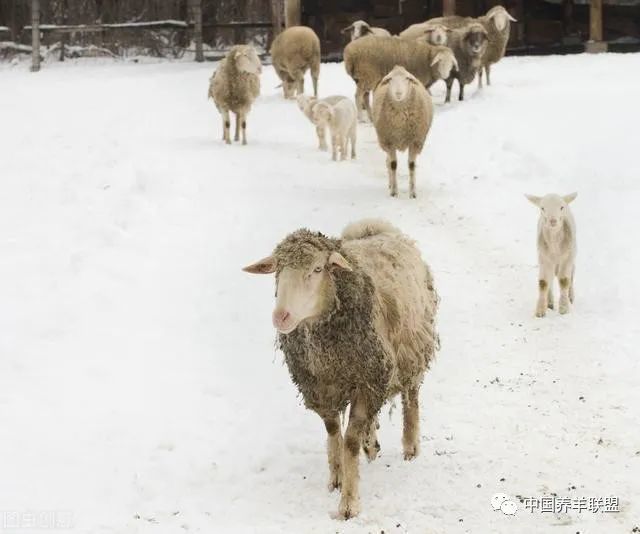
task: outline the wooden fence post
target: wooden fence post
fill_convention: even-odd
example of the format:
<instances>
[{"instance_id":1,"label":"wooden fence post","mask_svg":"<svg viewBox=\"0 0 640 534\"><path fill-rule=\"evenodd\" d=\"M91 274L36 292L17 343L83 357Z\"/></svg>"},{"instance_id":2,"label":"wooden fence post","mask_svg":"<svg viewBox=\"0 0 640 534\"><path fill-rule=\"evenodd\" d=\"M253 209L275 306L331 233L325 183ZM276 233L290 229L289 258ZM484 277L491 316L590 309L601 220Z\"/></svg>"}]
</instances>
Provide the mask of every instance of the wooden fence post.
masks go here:
<instances>
[{"instance_id":1,"label":"wooden fence post","mask_svg":"<svg viewBox=\"0 0 640 534\"><path fill-rule=\"evenodd\" d=\"M40 70L40 0L32 0L31 5L32 31L32 60L31 71L36 72Z\"/></svg>"},{"instance_id":2,"label":"wooden fence post","mask_svg":"<svg viewBox=\"0 0 640 534\"><path fill-rule=\"evenodd\" d=\"M603 4L602 0L590 0L590 38L585 47L587 52L592 53L607 52L607 43L603 41Z\"/></svg>"},{"instance_id":3,"label":"wooden fence post","mask_svg":"<svg viewBox=\"0 0 640 534\"><path fill-rule=\"evenodd\" d=\"M450 16L455 15L456 7L456 0L443 0L443 16Z\"/></svg>"},{"instance_id":4,"label":"wooden fence post","mask_svg":"<svg viewBox=\"0 0 640 534\"><path fill-rule=\"evenodd\" d=\"M271 9L273 28L273 39L282 31L283 17L283 7L282 0L271 0Z\"/></svg>"},{"instance_id":5,"label":"wooden fence post","mask_svg":"<svg viewBox=\"0 0 640 534\"><path fill-rule=\"evenodd\" d=\"M191 8L191 15L194 21L194 38L196 50L195 53L195 62L204 62L203 44L202 27L202 4L201 0L190 0Z\"/></svg>"},{"instance_id":6,"label":"wooden fence post","mask_svg":"<svg viewBox=\"0 0 640 534\"><path fill-rule=\"evenodd\" d=\"M301 4L300 0L286 0L285 21L285 25L287 28L293 26L297 26L301 24Z\"/></svg>"}]
</instances>

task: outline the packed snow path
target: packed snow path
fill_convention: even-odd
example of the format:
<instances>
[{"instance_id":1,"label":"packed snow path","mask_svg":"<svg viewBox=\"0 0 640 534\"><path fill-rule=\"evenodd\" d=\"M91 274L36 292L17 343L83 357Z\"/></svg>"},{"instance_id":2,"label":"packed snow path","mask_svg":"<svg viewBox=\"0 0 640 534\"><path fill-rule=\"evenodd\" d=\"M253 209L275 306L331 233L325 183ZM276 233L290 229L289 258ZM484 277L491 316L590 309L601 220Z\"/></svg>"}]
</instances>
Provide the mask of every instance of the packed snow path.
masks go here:
<instances>
[{"instance_id":1,"label":"packed snow path","mask_svg":"<svg viewBox=\"0 0 640 534\"><path fill-rule=\"evenodd\" d=\"M408 199L406 154L399 157L399 199L387 196L385 162L371 125L360 126L357 160L337 164L317 149L314 130L292 102L283 100L272 68L264 69L261 95L248 119L248 146L223 146L219 116L206 96L212 64L49 64L36 76L23 66L0 68L0 520L19 518L26 533L30 512L54 512L71 519L77 533L281 532L558 533L629 533L640 524L639 249L638 118L640 114L640 55L610 55L506 59L494 69L492 86L478 92L470 85L467 102L443 105L443 83L433 88L437 114L425 150L418 161L418 200ZM438 322L443 347L421 390L422 453L413 463L401 460L401 409L381 415L381 456L369 465L361 458L362 515L345 523L332 519L339 495L326 493L325 431L319 417L303 408L275 346L272 325L273 279L246 275L239 268L266 255L285 234L304 225L335 236L350 220L384 216L415 239L434 272L441 300ZM570 315L534 319L537 285L535 234L537 213L522 193L580 193L572 206L578 229L576 303ZM530 513L519 500L515 517L492 511L490 500L499 491L514 497L619 497L620 512ZM354 86L339 63L321 67L320 94L354 94Z\"/></svg>"}]
</instances>

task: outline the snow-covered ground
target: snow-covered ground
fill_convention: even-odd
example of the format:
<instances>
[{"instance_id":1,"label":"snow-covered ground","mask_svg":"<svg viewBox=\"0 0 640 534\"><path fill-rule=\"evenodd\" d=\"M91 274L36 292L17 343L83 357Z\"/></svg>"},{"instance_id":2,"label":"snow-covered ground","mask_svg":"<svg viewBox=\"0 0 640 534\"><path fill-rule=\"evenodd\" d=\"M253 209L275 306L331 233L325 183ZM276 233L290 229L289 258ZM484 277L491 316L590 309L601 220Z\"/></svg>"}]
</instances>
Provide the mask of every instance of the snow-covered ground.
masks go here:
<instances>
[{"instance_id":1,"label":"snow-covered ground","mask_svg":"<svg viewBox=\"0 0 640 534\"><path fill-rule=\"evenodd\" d=\"M443 86L435 87L436 118L418 167L418 200L408 200L406 156L400 157L400 199L387 197L384 158L369 124L360 127L358 160L336 164L316 149L313 129L292 102L282 100L272 68L264 68L262 94L248 120L249 146L222 145L219 117L206 95L212 64L49 64L37 75L23 67L0 67L0 527L31 531L36 518L83 533L281 532L558 533L629 533L640 526L640 330L639 176L640 55L507 58L493 70L494 85L479 93L470 87L467 102L443 105ZM325 429L316 414L305 410L274 347L272 278L245 275L239 268L266 255L285 234L303 225L336 235L348 221L371 216L388 218L416 240L434 271L442 300L439 318L442 349L421 390L422 455L411 464L401 460L400 410L381 416L381 456L370 465L361 459L362 514L346 523L332 519L339 497L326 491ZM577 300L572 314L533 318L537 287L535 242L536 210L522 194L579 191L573 210L578 224ZM497 491L520 497L619 497L620 512L530 513L521 502L515 517L492 511L490 500ZM320 93L354 94L354 86L339 63L321 67Z\"/></svg>"}]
</instances>

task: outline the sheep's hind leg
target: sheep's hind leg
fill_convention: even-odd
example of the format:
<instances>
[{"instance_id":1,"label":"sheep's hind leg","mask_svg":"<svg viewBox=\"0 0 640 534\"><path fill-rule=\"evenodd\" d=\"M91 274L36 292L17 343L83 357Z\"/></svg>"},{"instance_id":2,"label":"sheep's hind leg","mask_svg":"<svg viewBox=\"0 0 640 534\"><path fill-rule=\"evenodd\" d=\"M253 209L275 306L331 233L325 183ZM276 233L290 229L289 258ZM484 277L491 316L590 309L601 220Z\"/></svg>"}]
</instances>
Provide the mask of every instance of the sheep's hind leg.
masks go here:
<instances>
[{"instance_id":1,"label":"sheep's hind leg","mask_svg":"<svg viewBox=\"0 0 640 534\"><path fill-rule=\"evenodd\" d=\"M237 142L240 140L240 131L241 119L241 115L239 112L235 113L235 120L236 118L235 125L235 130L234 141Z\"/></svg>"},{"instance_id":2,"label":"sheep's hind leg","mask_svg":"<svg viewBox=\"0 0 640 534\"><path fill-rule=\"evenodd\" d=\"M572 270L569 291L569 299L572 304L573 304L575 296L574 293L574 282L575 268L575 264Z\"/></svg>"},{"instance_id":3,"label":"sheep's hind leg","mask_svg":"<svg viewBox=\"0 0 640 534\"><path fill-rule=\"evenodd\" d=\"M450 76L450 77L445 80L446 86L446 94L445 103L449 103L451 100L452 85L453 85L454 78Z\"/></svg>"},{"instance_id":4,"label":"sheep's hind leg","mask_svg":"<svg viewBox=\"0 0 640 534\"><path fill-rule=\"evenodd\" d=\"M393 197L397 196L397 156L395 150L391 150L387 152L387 163L389 178L389 191L391 196Z\"/></svg>"},{"instance_id":5,"label":"sheep's hind leg","mask_svg":"<svg viewBox=\"0 0 640 534\"><path fill-rule=\"evenodd\" d=\"M223 133L223 141L229 144L231 143L230 134L230 115L228 110L222 111Z\"/></svg>"},{"instance_id":6,"label":"sheep's hind leg","mask_svg":"<svg viewBox=\"0 0 640 534\"><path fill-rule=\"evenodd\" d=\"M242 144L245 145L247 144L246 131L246 120L247 114L245 111L241 116L241 122L242 140Z\"/></svg>"},{"instance_id":7,"label":"sheep's hind leg","mask_svg":"<svg viewBox=\"0 0 640 534\"><path fill-rule=\"evenodd\" d=\"M462 80L458 80L459 84L459 101L463 101L464 99L464 84L460 81Z\"/></svg>"},{"instance_id":8,"label":"sheep's hind leg","mask_svg":"<svg viewBox=\"0 0 640 534\"><path fill-rule=\"evenodd\" d=\"M368 432L363 442L363 450L369 462L375 460L380 450L380 446L379 442L377 438L377 430L379 427L378 418L374 417L371 421Z\"/></svg>"},{"instance_id":9,"label":"sheep's hind leg","mask_svg":"<svg viewBox=\"0 0 640 534\"><path fill-rule=\"evenodd\" d=\"M327 441L327 449L329 469L329 475L328 490L332 491L341 487L342 477L342 453L343 441L341 432L339 415L332 416L323 418L324 424L328 434Z\"/></svg>"},{"instance_id":10,"label":"sheep's hind leg","mask_svg":"<svg viewBox=\"0 0 640 534\"><path fill-rule=\"evenodd\" d=\"M365 404L361 398L356 398L351 404L348 427L345 433L343 453L343 462L342 493L339 508L339 514L341 518L348 519L359 514L360 506L359 491L358 487L359 481L359 454L363 438L367 429L367 425L370 420L367 416Z\"/></svg>"},{"instance_id":11,"label":"sheep's hind leg","mask_svg":"<svg viewBox=\"0 0 640 534\"><path fill-rule=\"evenodd\" d=\"M485 67L486 77L487 81L487 85L491 85L490 76L490 71L491 67L488 63Z\"/></svg>"},{"instance_id":12,"label":"sheep's hind leg","mask_svg":"<svg viewBox=\"0 0 640 534\"><path fill-rule=\"evenodd\" d=\"M402 393L403 419L403 434L402 439L404 455L404 460L411 460L418 456L419 452L419 387L414 388L410 388Z\"/></svg>"}]
</instances>

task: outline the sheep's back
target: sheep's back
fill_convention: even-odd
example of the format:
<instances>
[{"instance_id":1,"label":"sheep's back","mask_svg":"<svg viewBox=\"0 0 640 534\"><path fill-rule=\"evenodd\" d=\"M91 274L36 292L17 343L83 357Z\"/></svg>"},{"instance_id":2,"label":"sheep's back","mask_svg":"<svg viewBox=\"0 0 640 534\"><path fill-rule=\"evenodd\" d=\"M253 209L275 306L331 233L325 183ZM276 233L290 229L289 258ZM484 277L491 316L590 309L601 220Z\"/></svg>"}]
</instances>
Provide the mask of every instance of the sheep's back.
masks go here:
<instances>
[{"instance_id":1,"label":"sheep's back","mask_svg":"<svg viewBox=\"0 0 640 534\"><path fill-rule=\"evenodd\" d=\"M305 69L320 62L320 42L318 37L312 29L304 26L296 26L285 30L277 36L273 43L270 51L273 63L279 67L291 73L296 70Z\"/></svg>"}]
</instances>

